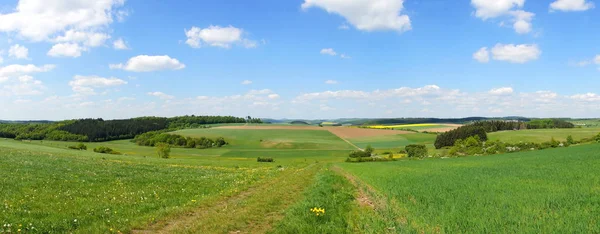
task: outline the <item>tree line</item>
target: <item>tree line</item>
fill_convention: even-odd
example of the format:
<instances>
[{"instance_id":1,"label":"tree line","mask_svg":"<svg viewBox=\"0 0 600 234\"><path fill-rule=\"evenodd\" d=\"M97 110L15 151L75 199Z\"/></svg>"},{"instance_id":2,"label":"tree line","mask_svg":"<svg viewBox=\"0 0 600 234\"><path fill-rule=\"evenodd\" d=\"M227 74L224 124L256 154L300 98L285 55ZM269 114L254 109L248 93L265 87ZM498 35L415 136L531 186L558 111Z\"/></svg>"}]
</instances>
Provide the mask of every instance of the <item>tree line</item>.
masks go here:
<instances>
[{"instance_id":1,"label":"tree line","mask_svg":"<svg viewBox=\"0 0 600 234\"><path fill-rule=\"evenodd\" d=\"M68 141L91 142L98 142L123 139L131 139L142 133L167 129L172 130L187 128L195 128L204 126L208 124L245 123L249 122L254 123L261 123L260 119L253 118L249 116L244 118L229 116L195 116L193 115L168 118L160 117L145 117L117 120L89 119L83 119L46 123L0 123L0 138L10 138L18 140L47 140Z\"/></svg>"},{"instance_id":2,"label":"tree line","mask_svg":"<svg viewBox=\"0 0 600 234\"><path fill-rule=\"evenodd\" d=\"M561 128L574 128L575 125L564 120L558 119L537 119L528 122L510 121L500 121L496 120L488 121L481 121L466 125L458 128L438 135L434 144L437 149L449 146L454 146L457 140L463 140L468 138L477 136L482 141L487 141L487 133L511 130L534 129Z\"/></svg>"},{"instance_id":3,"label":"tree line","mask_svg":"<svg viewBox=\"0 0 600 234\"><path fill-rule=\"evenodd\" d=\"M175 146L179 147L190 148L195 148L202 149L216 147L221 147L228 144L223 137L219 137L215 139L212 139L204 137L197 138L187 137L175 134L171 134L160 131L156 131L154 132L149 132L141 134L136 136L132 141L138 145L143 146L150 146L154 147L160 144L166 144Z\"/></svg>"}]
</instances>

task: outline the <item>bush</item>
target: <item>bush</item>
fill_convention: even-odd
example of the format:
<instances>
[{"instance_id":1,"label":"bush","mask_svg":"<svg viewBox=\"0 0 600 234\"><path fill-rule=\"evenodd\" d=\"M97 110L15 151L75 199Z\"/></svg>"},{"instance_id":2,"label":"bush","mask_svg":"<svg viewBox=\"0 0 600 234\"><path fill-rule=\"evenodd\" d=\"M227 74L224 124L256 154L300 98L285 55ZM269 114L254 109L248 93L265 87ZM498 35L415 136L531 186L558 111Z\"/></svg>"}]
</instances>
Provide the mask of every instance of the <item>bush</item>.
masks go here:
<instances>
[{"instance_id":1,"label":"bush","mask_svg":"<svg viewBox=\"0 0 600 234\"><path fill-rule=\"evenodd\" d=\"M411 158L423 158L427 156L428 155L428 151L425 145L416 145L412 144L414 145L409 145L405 147L406 152L408 153L408 157Z\"/></svg>"},{"instance_id":2,"label":"bush","mask_svg":"<svg viewBox=\"0 0 600 234\"><path fill-rule=\"evenodd\" d=\"M364 152L369 155L367 156L370 157L374 151L374 148L370 145L369 145L365 148Z\"/></svg>"},{"instance_id":3,"label":"bush","mask_svg":"<svg viewBox=\"0 0 600 234\"><path fill-rule=\"evenodd\" d=\"M438 135L434 144L437 149L448 146L453 146L457 140L463 140L468 138L472 136L478 136L481 141L487 141L487 135L485 129L481 127L477 126L470 125L466 125L458 128Z\"/></svg>"},{"instance_id":4,"label":"bush","mask_svg":"<svg viewBox=\"0 0 600 234\"><path fill-rule=\"evenodd\" d=\"M352 151L349 155L350 158L360 158L371 157L371 154L366 152L367 151L362 151L358 150L356 151Z\"/></svg>"},{"instance_id":5,"label":"bush","mask_svg":"<svg viewBox=\"0 0 600 234\"><path fill-rule=\"evenodd\" d=\"M93 151L97 153L108 154L112 154L119 155L122 153L113 150L113 149L103 146L99 146L101 147L94 148Z\"/></svg>"},{"instance_id":6,"label":"bush","mask_svg":"<svg viewBox=\"0 0 600 234\"><path fill-rule=\"evenodd\" d=\"M70 146L68 147L69 149L80 150L87 150L87 146L85 144L81 143L77 144L79 145L74 146Z\"/></svg>"},{"instance_id":7,"label":"bush","mask_svg":"<svg viewBox=\"0 0 600 234\"><path fill-rule=\"evenodd\" d=\"M594 138L595 140L595 141L600 143L600 134L599 134Z\"/></svg>"},{"instance_id":8,"label":"bush","mask_svg":"<svg viewBox=\"0 0 600 234\"><path fill-rule=\"evenodd\" d=\"M566 140L567 144L570 145L576 144L576 143L571 135L569 135Z\"/></svg>"},{"instance_id":9,"label":"bush","mask_svg":"<svg viewBox=\"0 0 600 234\"><path fill-rule=\"evenodd\" d=\"M156 144L156 149L157 153L160 158L164 158L166 159L170 158L171 146L168 144L160 142Z\"/></svg>"},{"instance_id":10,"label":"bush","mask_svg":"<svg viewBox=\"0 0 600 234\"><path fill-rule=\"evenodd\" d=\"M258 157L257 160L257 162L274 162L274 159L272 158L264 158Z\"/></svg>"}]
</instances>

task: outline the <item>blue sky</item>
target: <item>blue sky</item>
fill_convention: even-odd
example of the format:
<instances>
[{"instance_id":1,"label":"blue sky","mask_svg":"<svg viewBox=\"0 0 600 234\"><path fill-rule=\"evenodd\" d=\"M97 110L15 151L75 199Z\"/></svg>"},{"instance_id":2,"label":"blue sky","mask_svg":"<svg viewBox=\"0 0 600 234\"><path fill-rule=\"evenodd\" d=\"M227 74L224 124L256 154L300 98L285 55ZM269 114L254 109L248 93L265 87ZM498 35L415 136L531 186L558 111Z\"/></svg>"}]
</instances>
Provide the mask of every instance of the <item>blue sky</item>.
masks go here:
<instances>
[{"instance_id":1,"label":"blue sky","mask_svg":"<svg viewBox=\"0 0 600 234\"><path fill-rule=\"evenodd\" d=\"M169 116L190 114L203 115L247 115L276 118L399 117L446 117L519 115L534 117L598 117L600 113L600 30L600 15L593 0L472 0L450 1L420 0L300 0L286 1L264 0L251 1L207 0L202 1L80 0L0 0L0 105L0 119L65 119L89 117L120 118L150 115Z\"/></svg>"}]
</instances>

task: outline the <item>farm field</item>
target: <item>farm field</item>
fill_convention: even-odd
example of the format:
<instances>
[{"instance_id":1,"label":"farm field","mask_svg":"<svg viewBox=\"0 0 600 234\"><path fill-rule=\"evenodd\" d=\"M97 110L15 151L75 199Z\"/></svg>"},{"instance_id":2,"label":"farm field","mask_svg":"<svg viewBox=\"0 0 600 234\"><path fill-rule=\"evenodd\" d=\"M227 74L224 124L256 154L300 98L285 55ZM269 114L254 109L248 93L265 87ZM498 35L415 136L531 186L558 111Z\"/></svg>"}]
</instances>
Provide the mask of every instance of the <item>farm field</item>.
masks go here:
<instances>
[{"instance_id":1,"label":"farm field","mask_svg":"<svg viewBox=\"0 0 600 234\"><path fill-rule=\"evenodd\" d=\"M591 233L600 232L600 224L597 218L600 214L600 176L596 171L600 164L600 144L567 148L502 155L417 161L400 161L392 163L346 164L338 164L341 168L353 175L359 180L373 187L373 191L388 199L383 199L379 212L391 215L386 224L404 232L430 233L434 232L453 233Z\"/></svg>"},{"instance_id":2,"label":"farm field","mask_svg":"<svg viewBox=\"0 0 600 234\"><path fill-rule=\"evenodd\" d=\"M573 128L571 129L532 129L516 131L505 131L489 133L488 136L489 140L499 140L504 142L517 143L522 141L525 142L534 142L539 143L543 142L550 141L552 137L559 141L565 141L570 134L575 140L580 140L584 138L591 138L595 136L600 132L600 128Z\"/></svg>"},{"instance_id":3,"label":"farm field","mask_svg":"<svg viewBox=\"0 0 600 234\"><path fill-rule=\"evenodd\" d=\"M460 124L441 124L426 123L422 124L410 124L388 125L377 125L367 126L367 128L380 129L397 129L399 130L404 129L408 129L416 131L440 132L444 132L449 131L461 126Z\"/></svg>"},{"instance_id":4,"label":"farm field","mask_svg":"<svg viewBox=\"0 0 600 234\"><path fill-rule=\"evenodd\" d=\"M19 228L24 232L125 233L352 233L476 232L549 232L555 230L568 233L599 232L596 218L600 211L598 203L600 178L592 171L600 165L600 145L596 144L549 150L501 155L444 159L402 160L394 162L353 164L344 162L351 151L371 145L379 151L397 151L409 144L425 144L432 150L436 135L395 130L366 129L350 127L332 127L269 125L221 125L213 128L185 129L173 133L195 137L224 137L230 144L221 148L199 149L173 148L170 159L159 159L154 148L136 145L129 140L87 143L88 150L80 151L66 148L77 143L52 141L19 141L0 138L0 174L2 178L0 198L4 206L0 221L11 226L12 234ZM91 149L105 145L124 154L120 155L96 154ZM598 130L568 129L573 136L596 135ZM257 163L256 157L273 157L275 163ZM315 216L314 208L324 209L322 216ZM544 135L536 130L526 130L525 133Z\"/></svg>"},{"instance_id":5,"label":"farm field","mask_svg":"<svg viewBox=\"0 0 600 234\"><path fill-rule=\"evenodd\" d=\"M369 145L377 149L402 149L406 146L410 144L424 144L433 149L433 144L437 135L432 134L420 133L409 133L407 134L388 135L382 136L372 136L364 137L350 138L349 141L362 148L364 148Z\"/></svg>"}]
</instances>

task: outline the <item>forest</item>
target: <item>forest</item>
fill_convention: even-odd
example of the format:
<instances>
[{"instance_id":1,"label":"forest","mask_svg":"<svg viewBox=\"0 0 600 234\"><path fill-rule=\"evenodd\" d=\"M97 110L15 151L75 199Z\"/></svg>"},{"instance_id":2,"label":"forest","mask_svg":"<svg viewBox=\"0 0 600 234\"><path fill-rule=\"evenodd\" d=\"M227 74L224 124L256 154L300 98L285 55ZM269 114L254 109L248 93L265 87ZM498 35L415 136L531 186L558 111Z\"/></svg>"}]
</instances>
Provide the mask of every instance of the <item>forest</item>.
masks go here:
<instances>
[{"instance_id":1,"label":"forest","mask_svg":"<svg viewBox=\"0 0 600 234\"><path fill-rule=\"evenodd\" d=\"M241 123L260 123L260 119L248 117L244 118L229 116L195 116L193 115L168 118L160 117L145 117L117 120L89 119L68 120L66 121L42 123L0 123L0 138L10 138L18 140L47 140L68 141L91 142L99 142L123 139L132 139L137 135L148 132L162 130L174 130L188 128L195 128L210 124Z\"/></svg>"}]
</instances>

